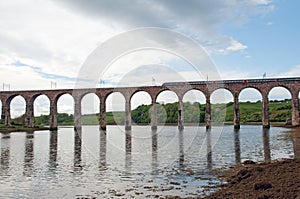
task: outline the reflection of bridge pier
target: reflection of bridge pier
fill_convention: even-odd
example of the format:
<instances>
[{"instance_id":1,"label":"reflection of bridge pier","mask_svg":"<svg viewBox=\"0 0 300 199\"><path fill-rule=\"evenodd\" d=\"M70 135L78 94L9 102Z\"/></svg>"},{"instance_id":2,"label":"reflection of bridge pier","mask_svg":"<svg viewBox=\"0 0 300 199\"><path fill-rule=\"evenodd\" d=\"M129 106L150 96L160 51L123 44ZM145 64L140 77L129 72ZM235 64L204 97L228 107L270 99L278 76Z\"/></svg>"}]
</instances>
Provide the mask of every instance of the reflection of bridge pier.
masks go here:
<instances>
[{"instance_id":1,"label":"reflection of bridge pier","mask_svg":"<svg viewBox=\"0 0 300 199\"><path fill-rule=\"evenodd\" d=\"M210 128L206 130L206 138L207 152L206 150L207 158L207 168L210 169L212 168L212 152L211 137L211 130Z\"/></svg>"},{"instance_id":2,"label":"reflection of bridge pier","mask_svg":"<svg viewBox=\"0 0 300 199\"><path fill-rule=\"evenodd\" d=\"M76 129L74 132L74 171L76 171L77 172L82 170L82 164L81 166L82 157L81 159L82 151L82 133L81 129Z\"/></svg>"},{"instance_id":3,"label":"reflection of bridge pier","mask_svg":"<svg viewBox=\"0 0 300 199\"><path fill-rule=\"evenodd\" d=\"M270 144L269 135L269 129L265 129L264 127L263 132L263 140L264 156L265 162L271 162Z\"/></svg>"},{"instance_id":4,"label":"reflection of bridge pier","mask_svg":"<svg viewBox=\"0 0 300 199\"><path fill-rule=\"evenodd\" d=\"M57 131L56 130L54 131L50 131L49 149L49 165L50 169L54 169L54 171L57 166L57 143L58 139L57 135Z\"/></svg>"},{"instance_id":5,"label":"reflection of bridge pier","mask_svg":"<svg viewBox=\"0 0 300 199\"><path fill-rule=\"evenodd\" d=\"M234 96L234 126L239 129L240 123L239 103L238 96L242 90L248 88L256 88L262 96L262 126L269 128L270 124L269 120L268 93L275 87L284 87L289 90L292 98L292 126L300 126L299 105L299 99L298 99L300 83L300 77L295 78L256 79L255 79L239 80L203 81L187 82L169 82L159 86L124 87L114 88L99 88L77 89L45 90L19 91L0 91L0 99L2 103L2 109L1 120L5 125L9 126L11 121L10 108L12 99L17 96L21 96L25 99L26 105L25 127L34 127L34 101L38 96L43 95L48 96L50 103L50 113L49 124L51 129L57 129L57 102L60 97L65 94L69 94L73 97L75 106L74 109L74 118L75 128L81 128L81 102L85 94L94 93L100 98L100 118L99 120L100 128L104 130L106 129L106 100L109 95L115 92L118 92L122 94L125 100L125 129L130 130L131 128L131 100L134 94L140 91L148 92L152 100L151 127L155 128L157 127L156 114L156 100L158 95L163 91L170 90L176 94L179 100L178 103L178 128L184 128L183 105L182 101L184 94L191 90L199 90L206 96L206 125L209 129L211 125L211 112L210 99L211 95L215 90L226 88Z\"/></svg>"},{"instance_id":6,"label":"reflection of bridge pier","mask_svg":"<svg viewBox=\"0 0 300 199\"><path fill-rule=\"evenodd\" d=\"M24 169L23 174L26 176L31 176L33 174L33 170L34 162L33 163L34 157L34 133L32 132L28 132L26 133L25 150L24 165Z\"/></svg>"},{"instance_id":7,"label":"reflection of bridge pier","mask_svg":"<svg viewBox=\"0 0 300 199\"><path fill-rule=\"evenodd\" d=\"M127 173L130 173L132 162L131 158L133 157L131 157L132 147L132 140L131 131L129 130L128 129L125 133L125 169Z\"/></svg>"},{"instance_id":8,"label":"reflection of bridge pier","mask_svg":"<svg viewBox=\"0 0 300 199\"><path fill-rule=\"evenodd\" d=\"M100 153L99 164L99 169L101 170L105 170L106 168L106 132L101 130L100 131L100 143L99 150L100 148L99 155Z\"/></svg>"},{"instance_id":9,"label":"reflection of bridge pier","mask_svg":"<svg viewBox=\"0 0 300 199\"><path fill-rule=\"evenodd\" d=\"M234 144L235 154L235 158L236 164L240 163L241 161L241 155L240 142L239 133L239 129L235 128L234 131Z\"/></svg>"},{"instance_id":10,"label":"reflection of bridge pier","mask_svg":"<svg viewBox=\"0 0 300 199\"><path fill-rule=\"evenodd\" d=\"M300 160L300 133L298 129L294 131L293 130L292 137L293 141L294 153L294 159Z\"/></svg>"},{"instance_id":11,"label":"reflection of bridge pier","mask_svg":"<svg viewBox=\"0 0 300 199\"><path fill-rule=\"evenodd\" d=\"M7 172L9 170L9 166L10 150L10 136L9 134L7 135L2 135L1 139L1 143L0 145L1 149L0 154L0 172Z\"/></svg>"},{"instance_id":12,"label":"reflection of bridge pier","mask_svg":"<svg viewBox=\"0 0 300 199\"><path fill-rule=\"evenodd\" d=\"M157 131L158 130L154 129L152 131L152 173L155 174L158 168L158 148L157 135Z\"/></svg>"},{"instance_id":13,"label":"reflection of bridge pier","mask_svg":"<svg viewBox=\"0 0 300 199\"><path fill-rule=\"evenodd\" d=\"M179 130L178 134L179 132L179 167L182 168L184 167L184 143L183 130Z\"/></svg>"}]
</instances>

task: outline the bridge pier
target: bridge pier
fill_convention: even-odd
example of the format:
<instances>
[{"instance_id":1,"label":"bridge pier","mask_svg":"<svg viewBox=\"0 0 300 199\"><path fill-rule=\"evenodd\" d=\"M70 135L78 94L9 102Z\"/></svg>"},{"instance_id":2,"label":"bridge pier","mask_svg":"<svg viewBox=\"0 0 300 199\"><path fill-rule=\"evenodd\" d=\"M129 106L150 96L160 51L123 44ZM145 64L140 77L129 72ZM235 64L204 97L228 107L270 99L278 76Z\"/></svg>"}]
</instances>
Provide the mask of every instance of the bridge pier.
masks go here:
<instances>
[{"instance_id":1,"label":"bridge pier","mask_svg":"<svg viewBox=\"0 0 300 199\"><path fill-rule=\"evenodd\" d=\"M6 106L2 105L1 114L1 118L0 123L4 124L5 118L5 107Z\"/></svg>"},{"instance_id":2,"label":"bridge pier","mask_svg":"<svg viewBox=\"0 0 300 199\"><path fill-rule=\"evenodd\" d=\"M293 92L291 93L292 97L292 126L298 126L300 125L299 114L299 103L298 92L294 93L296 92Z\"/></svg>"},{"instance_id":3,"label":"bridge pier","mask_svg":"<svg viewBox=\"0 0 300 199\"><path fill-rule=\"evenodd\" d=\"M34 109L33 102L31 102L31 99L27 99L29 100L26 100L26 114L24 124L25 127L32 128L34 127Z\"/></svg>"},{"instance_id":4,"label":"bridge pier","mask_svg":"<svg viewBox=\"0 0 300 199\"><path fill-rule=\"evenodd\" d=\"M206 99L206 105L205 114L206 112L205 117L206 129L210 129L211 127L211 109L210 96L207 96Z\"/></svg>"},{"instance_id":5,"label":"bridge pier","mask_svg":"<svg viewBox=\"0 0 300 199\"><path fill-rule=\"evenodd\" d=\"M239 129L240 127L240 117L239 104L238 93L235 93L234 96L234 119L233 124L234 122L234 127L235 129Z\"/></svg>"},{"instance_id":6,"label":"bridge pier","mask_svg":"<svg viewBox=\"0 0 300 199\"><path fill-rule=\"evenodd\" d=\"M269 110L268 103L269 105L268 98L268 94L266 93L262 93L262 119L263 128L270 128L269 117Z\"/></svg>"},{"instance_id":7,"label":"bridge pier","mask_svg":"<svg viewBox=\"0 0 300 199\"><path fill-rule=\"evenodd\" d=\"M55 100L51 100L50 103L50 109L49 122L50 130L57 130L58 126L57 119L57 102Z\"/></svg>"},{"instance_id":8,"label":"bridge pier","mask_svg":"<svg viewBox=\"0 0 300 199\"><path fill-rule=\"evenodd\" d=\"M82 128L81 113L81 103L80 99L75 98L74 101L75 102L74 105L74 129L76 129L77 130Z\"/></svg>"},{"instance_id":9,"label":"bridge pier","mask_svg":"<svg viewBox=\"0 0 300 199\"><path fill-rule=\"evenodd\" d=\"M152 99L152 103L151 114L151 128L152 130L156 130L157 128L157 109L156 100L154 99Z\"/></svg>"},{"instance_id":10,"label":"bridge pier","mask_svg":"<svg viewBox=\"0 0 300 199\"><path fill-rule=\"evenodd\" d=\"M183 106L182 97L179 98L178 109L178 129L182 130L183 128L184 130L184 119Z\"/></svg>"},{"instance_id":11,"label":"bridge pier","mask_svg":"<svg viewBox=\"0 0 300 199\"><path fill-rule=\"evenodd\" d=\"M100 98L100 116L99 121L100 129L106 131L106 107L105 98L101 97Z\"/></svg>"},{"instance_id":12,"label":"bridge pier","mask_svg":"<svg viewBox=\"0 0 300 199\"><path fill-rule=\"evenodd\" d=\"M4 110L4 125L6 126L10 126L11 124L10 125L11 120L10 111L10 104L6 104L2 109Z\"/></svg>"},{"instance_id":13,"label":"bridge pier","mask_svg":"<svg viewBox=\"0 0 300 199\"><path fill-rule=\"evenodd\" d=\"M131 105L130 100L127 96L125 100L125 130L131 130Z\"/></svg>"}]
</instances>

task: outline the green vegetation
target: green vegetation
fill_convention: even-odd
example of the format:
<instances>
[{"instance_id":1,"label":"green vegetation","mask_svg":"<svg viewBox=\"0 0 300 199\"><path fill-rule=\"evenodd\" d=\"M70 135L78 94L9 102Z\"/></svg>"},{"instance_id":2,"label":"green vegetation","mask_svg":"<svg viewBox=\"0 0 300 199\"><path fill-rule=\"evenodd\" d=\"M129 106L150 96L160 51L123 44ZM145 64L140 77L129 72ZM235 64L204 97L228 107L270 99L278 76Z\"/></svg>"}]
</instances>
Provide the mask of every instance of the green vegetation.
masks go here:
<instances>
[{"instance_id":1,"label":"green vegetation","mask_svg":"<svg viewBox=\"0 0 300 199\"><path fill-rule=\"evenodd\" d=\"M241 123L262 122L262 104L260 100L256 102L239 102L240 114L240 119ZM270 101L269 105L270 119L271 122L285 122L286 120L291 118L291 99L279 101L278 100ZM193 103L187 102L183 103L184 111L184 123L205 123L205 104L201 104L197 102ZM170 124L177 123L178 119L178 102L167 104L157 104L157 115L158 123L165 123ZM223 122L225 116L225 122L232 122L234 117L233 110L233 102L225 104L213 104L211 107L211 116L213 122ZM151 105L142 105L131 111L132 122L136 124L149 124L151 119ZM106 118L107 124L124 124L125 113L121 111L117 112L107 112ZM58 113L58 125L73 125L74 123L72 113L71 115L64 113ZM88 125L95 125L99 124L99 114L89 114L82 117L83 124ZM35 118L35 126L40 128L49 125L49 115L42 115ZM20 128L24 126L24 115L11 121L12 128ZM0 129L8 128L3 125L0 125Z\"/></svg>"}]
</instances>

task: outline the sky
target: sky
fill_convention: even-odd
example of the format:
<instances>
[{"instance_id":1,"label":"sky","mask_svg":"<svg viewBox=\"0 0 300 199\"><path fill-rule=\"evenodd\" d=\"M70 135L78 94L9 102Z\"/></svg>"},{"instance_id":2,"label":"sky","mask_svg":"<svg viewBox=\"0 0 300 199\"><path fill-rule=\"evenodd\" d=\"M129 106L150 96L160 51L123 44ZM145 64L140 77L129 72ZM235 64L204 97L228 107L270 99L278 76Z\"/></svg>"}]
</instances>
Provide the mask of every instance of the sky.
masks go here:
<instances>
[{"instance_id":1,"label":"sky","mask_svg":"<svg viewBox=\"0 0 300 199\"><path fill-rule=\"evenodd\" d=\"M132 0L104 0L100 1L96 0L11 0L0 2L0 73L2 86L0 90L26 90L39 89L64 88L74 88L81 69L88 57L98 46L119 35L126 32L147 27L163 28L179 33L199 44L214 64L217 72L221 79L261 78L265 72L268 77L289 77L300 76L300 58L298 53L300 25L298 9L300 5L300 1L278 0L189 0L185 1L177 0L154 0L150 1ZM112 62L105 74L101 76L101 81L98 86L116 86L121 84L147 85L160 84L166 81L187 80L211 79L212 75L203 73L201 77L196 75L189 63L174 54L165 51L142 49L121 56ZM72 112L72 99L65 96L59 109L63 112ZM40 106L36 114L48 112L41 107L47 103L42 97L37 102ZM153 66L163 66L165 73L153 70ZM16 99L13 107L18 107L22 102ZM288 92L279 90L273 93L284 93L286 97ZM14 112L22 112L22 105ZM115 48L122 47L123 43ZM56 86L50 83L55 82ZM126 82L122 81L127 78Z\"/></svg>"}]
</instances>

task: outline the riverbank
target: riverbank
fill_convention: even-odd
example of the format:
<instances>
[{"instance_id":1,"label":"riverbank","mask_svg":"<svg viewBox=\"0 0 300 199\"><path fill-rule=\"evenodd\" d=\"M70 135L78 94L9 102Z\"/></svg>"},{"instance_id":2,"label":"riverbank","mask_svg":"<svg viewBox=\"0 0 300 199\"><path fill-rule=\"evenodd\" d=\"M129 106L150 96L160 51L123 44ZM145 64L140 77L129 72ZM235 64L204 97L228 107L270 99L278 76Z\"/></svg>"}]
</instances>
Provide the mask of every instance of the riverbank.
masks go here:
<instances>
[{"instance_id":1,"label":"riverbank","mask_svg":"<svg viewBox=\"0 0 300 199\"><path fill-rule=\"evenodd\" d=\"M222 172L219 171L217 174L219 177L224 179L229 183L222 185L218 191L213 193L209 196L205 197L206 199L227 198L272 198L300 198L300 160L285 160L283 161L276 161L271 163L251 164L241 164L237 165L232 169Z\"/></svg>"},{"instance_id":2,"label":"riverbank","mask_svg":"<svg viewBox=\"0 0 300 199\"><path fill-rule=\"evenodd\" d=\"M19 132L30 132L35 131L46 130L50 130L50 128L48 127L40 127L38 126L30 128L22 126L8 126L0 125L0 133L4 133Z\"/></svg>"}]
</instances>

